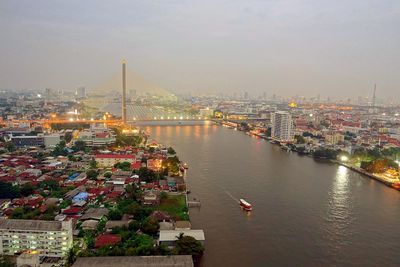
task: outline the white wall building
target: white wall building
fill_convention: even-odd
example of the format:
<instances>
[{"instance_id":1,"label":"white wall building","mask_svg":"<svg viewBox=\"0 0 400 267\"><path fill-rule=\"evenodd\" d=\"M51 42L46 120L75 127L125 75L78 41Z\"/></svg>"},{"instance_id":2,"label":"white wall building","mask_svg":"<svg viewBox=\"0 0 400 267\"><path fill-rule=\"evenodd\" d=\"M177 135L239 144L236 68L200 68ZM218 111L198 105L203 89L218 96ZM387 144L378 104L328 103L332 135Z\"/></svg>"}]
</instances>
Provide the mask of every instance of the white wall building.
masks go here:
<instances>
[{"instance_id":1,"label":"white wall building","mask_svg":"<svg viewBox=\"0 0 400 267\"><path fill-rule=\"evenodd\" d=\"M72 221L52 221L30 220L4 219L0 219L0 255L14 255L26 251L36 251L40 256L63 257L66 255L73 244L73 230Z\"/></svg>"},{"instance_id":2,"label":"white wall building","mask_svg":"<svg viewBox=\"0 0 400 267\"><path fill-rule=\"evenodd\" d=\"M272 126L271 137L276 140L281 141L292 141L294 137L294 130L293 121L290 113L286 111L278 111L271 114L271 120Z\"/></svg>"}]
</instances>

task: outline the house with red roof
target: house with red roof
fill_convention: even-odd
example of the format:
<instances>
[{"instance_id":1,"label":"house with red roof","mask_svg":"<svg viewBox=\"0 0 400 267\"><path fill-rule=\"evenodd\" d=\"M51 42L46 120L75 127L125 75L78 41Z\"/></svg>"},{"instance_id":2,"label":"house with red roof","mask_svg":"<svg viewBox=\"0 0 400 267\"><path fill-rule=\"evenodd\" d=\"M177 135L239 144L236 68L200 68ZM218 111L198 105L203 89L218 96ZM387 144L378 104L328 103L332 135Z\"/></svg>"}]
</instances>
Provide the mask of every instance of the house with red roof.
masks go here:
<instances>
[{"instance_id":1,"label":"house with red roof","mask_svg":"<svg viewBox=\"0 0 400 267\"><path fill-rule=\"evenodd\" d=\"M121 243L121 237L117 235L109 234L102 234L96 238L94 247L97 248L98 248L106 246L110 246L118 244L120 241Z\"/></svg>"}]
</instances>

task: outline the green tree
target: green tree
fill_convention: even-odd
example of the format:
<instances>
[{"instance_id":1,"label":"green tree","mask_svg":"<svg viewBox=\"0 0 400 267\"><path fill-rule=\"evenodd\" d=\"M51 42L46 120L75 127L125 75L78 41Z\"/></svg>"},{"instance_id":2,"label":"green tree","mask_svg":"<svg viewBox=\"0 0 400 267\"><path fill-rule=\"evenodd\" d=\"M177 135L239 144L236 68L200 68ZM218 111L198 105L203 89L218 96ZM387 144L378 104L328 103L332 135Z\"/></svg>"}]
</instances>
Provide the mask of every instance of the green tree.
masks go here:
<instances>
[{"instance_id":1,"label":"green tree","mask_svg":"<svg viewBox=\"0 0 400 267\"><path fill-rule=\"evenodd\" d=\"M176 153L176 151L171 147L170 146L167 150L167 153L171 155L175 155Z\"/></svg>"},{"instance_id":2,"label":"green tree","mask_svg":"<svg viewBox=\"0 0 400 267\"><path fill-rule=\"evenodd\" d=\"M98 174L98 172L96 171L97 170L91 169L86 172L87 178L91 180L95 180L97 178Z\"/></svg>"},{"instance_id":3,"label":"green tree","mask_svg":"<svg viewBox=\"0 0 400 267\"><path fill-rule=\"evenodd\" d=\"M157 220L149 217L145 219L142 225L141 230L145 233L150 235L154 235L158 232L159 226L159 224Z\"/></svg>"},{"instance_id":4,"label":"green tree","mask_svg":"<svg viewBox=\"0 0 400 267\"><path fill-rule=\"evenodd\" d=\"M96 165L98 165L96 161L93 159L90 161L90 168L95 169L99 166Z\"/></svg>"},{"instance_id":5,"label":"green tree","mask_svg":"<svg viewBox=\"0 0 400 267\"><path fill-rule=\"evenodd\" d=\"M0 267L14 267L16 266L13 262L12 263L10 259L3 256L0 259Z\"/></svg>"},{"instance_id":6,"label":"green tree","mask_svg":"<svg viewBox=\"0 0 400 267\"><path fill-rule=\"evenodd\" d=\"M305 144L306 142L304 137L300 135L295 135L294 137L297 144Z\"/></svg>"},{"instance_id":7,"label":"green tree","mask_svg":"<svg viewBox=\"0 0 400 267\"><path fill-rule=\"evenodd\" d=\"M71 148L75 151L84 151L86 147L86 145L84 141L78 140L76 142L75 140L73 147Z\"/></svg>"},{"instance_id":8,"label":"green tree","mask_svg":"<svg viewBox=\"0 0 400 267\"><path fill-rule=\"evenodd\" d=\"M33 183L25 183L21 188L21 195L25 197L29 196L33 193L35 189L33 185L31 184Z\"/></svg>"},{"instance_id":9,"label":"green tree","mask_svg":"<svg viewBox=\"0 0 400 267\"><path fill-rule=\"evenodd\" d=\"M110 209L108 216L110 220L121 220L121 219L123 215L121 211L117 209L112 209L111 211Z\"/></svg>"},{"instance_id":10,"label":"green tree","mask_svg":"<svg viewBox=\"0 0 400 267\"><path fill-rule=\"evenodd\" d=\"M125 171L127 171L131 170L131 163L129 162L125 161L123 162L119 162L114 165L115 168Z\"/></svg>"},{"instance_id":11,"label":"green tree","mask_svg":"<svg viewBox=\"0 0 400 267\"><path fill-rule=\"evenodd\" d=\"M14 186L10 183L0 181L0 199L8 199L8 198L12 199L17 198L21 196L20 189L18 186Z\"/></svg>"},{"instance_id":12,"label":"green tree","mask_svg":"<svg viewBox=\"0 0 400 267\"><path fill-rule=\"evenodd\" d=\"M65 141L60 141L59 144L56 145L52 152L52 155L56 157L59 156L65 156L67 154L65 150L66 146L66 145Z\"/></svg>"},{"instance_id":13,"label":"green tree","mask_svg":"<svg viewBox=\"0 0 400 267\"><path fill-rule=\"evenodd\" d=\"M106 178L111 178L112 174L112 173L108 171L109 172L106 172L102 175Z\"/></svg>"},{"instance_id":14,"label":"green tree","mask_svg":"<svg viewBox=\"0 0 400 267\"><path fill-rule=\"evenodd\" d=\"M190 236L185 236L181 233L178 237L178 240L176 241L176 245L173 251L174 254L183 255L192 255L195 260L198 260L202 255L204 251L204 248L200 242L194 238Z\"/></svg>"},{"instance_id":15,"label":"green tree","mask_svg":"<svg viewBox=\"0 0 400 267\"><path fill-rule=\"evenodd\" d=\"M14 152L16 149L16 147L14 143L10 142L6 142L5 147L9 152Z\"/></svg>"}]
</instances>

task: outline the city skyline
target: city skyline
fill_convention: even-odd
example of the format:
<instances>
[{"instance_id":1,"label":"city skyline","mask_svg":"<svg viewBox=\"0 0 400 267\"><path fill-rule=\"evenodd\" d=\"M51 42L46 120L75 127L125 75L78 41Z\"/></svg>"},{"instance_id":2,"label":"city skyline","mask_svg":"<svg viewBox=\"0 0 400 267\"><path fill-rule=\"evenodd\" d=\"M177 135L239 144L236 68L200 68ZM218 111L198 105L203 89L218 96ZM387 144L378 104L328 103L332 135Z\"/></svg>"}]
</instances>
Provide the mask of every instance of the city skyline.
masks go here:
<instances>
[{"instance_id":1,"label":"city skyline","mask_svg":"<svg viewBox=\"0 0 400 267\"><path fill-rule=\"evenodd\" d=\"M120 1L116 4L104 1L55 3L48 1L31 2L27 1L6 1L1 3L1 26L3 41L0 45L3 60L0 64L0 87L13 89L30 88L50 88L72 90L84 85L90 90L116 74L120 60L124 58L128 61L131 69L153 83L176 93L248 92L252 95L260 95L264 92L271 94L342 97L372 96L373 84L378 83L378 98L398 98L392 94L399 88L400 80L394 75L399 66L399 42L398 31L400 4L395 1L361 1L326 3L315 1L253 1L244 3L236 1L208 1L199 3L175 1L169 2L156 2Z\"/></svg>"}]
</instances>

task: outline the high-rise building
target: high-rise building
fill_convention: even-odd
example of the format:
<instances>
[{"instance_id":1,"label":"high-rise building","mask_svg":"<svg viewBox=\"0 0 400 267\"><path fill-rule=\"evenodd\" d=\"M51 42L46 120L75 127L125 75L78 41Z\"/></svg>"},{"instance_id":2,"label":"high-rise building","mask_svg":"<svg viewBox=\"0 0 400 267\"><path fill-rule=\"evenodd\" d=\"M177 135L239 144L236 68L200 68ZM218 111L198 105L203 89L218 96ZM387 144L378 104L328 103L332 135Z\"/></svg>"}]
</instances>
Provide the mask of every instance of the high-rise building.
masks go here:
<instances>
[{"instance_id":1,"label":"high-rise building","mask_svg":"<svg viewBox=\"0 0 400 267\"><path fill-rule=\"evenodd\" d=\"M48 221L34 220L0 219L0 255L14 255L28 250L37 252L40 256L61 257L66 256L73 243L73 232L72 221Z\"/></svg>"},{"instance_id":2,"label":"high-rise building","mask_svg":"<svg viewBox=\"0 0 400 267\"><path fill-rule=\"evenodd\" d=\"M77 98L86 98L86 88L84 87L80 87L76 89L76 93L75 94Z\"/></svg>"},{"instance_id":3,"label":"high-rise building","mask_svg":"<svg viewBox=\"0 0 400 267\"><path fill-rule=\"evenodd\" d=\"M292 141L294 137L294 130L292 118L290 113L286 111L278 111L271 114L272 129L271 133L271 137L276 140L285 142L288 141Z\"/></svg>"},{"instance_id":4,"label":"high-rise building","mask_svg":"<svg viewBox=\"0 0 400 267\"><path fill-rule=\"evenodd\" d=\"M125 60L123 60L122 65L122 120L125 125L127 121L127 115L126 98L126 64Z\"/></svg>"}]
</instances>

